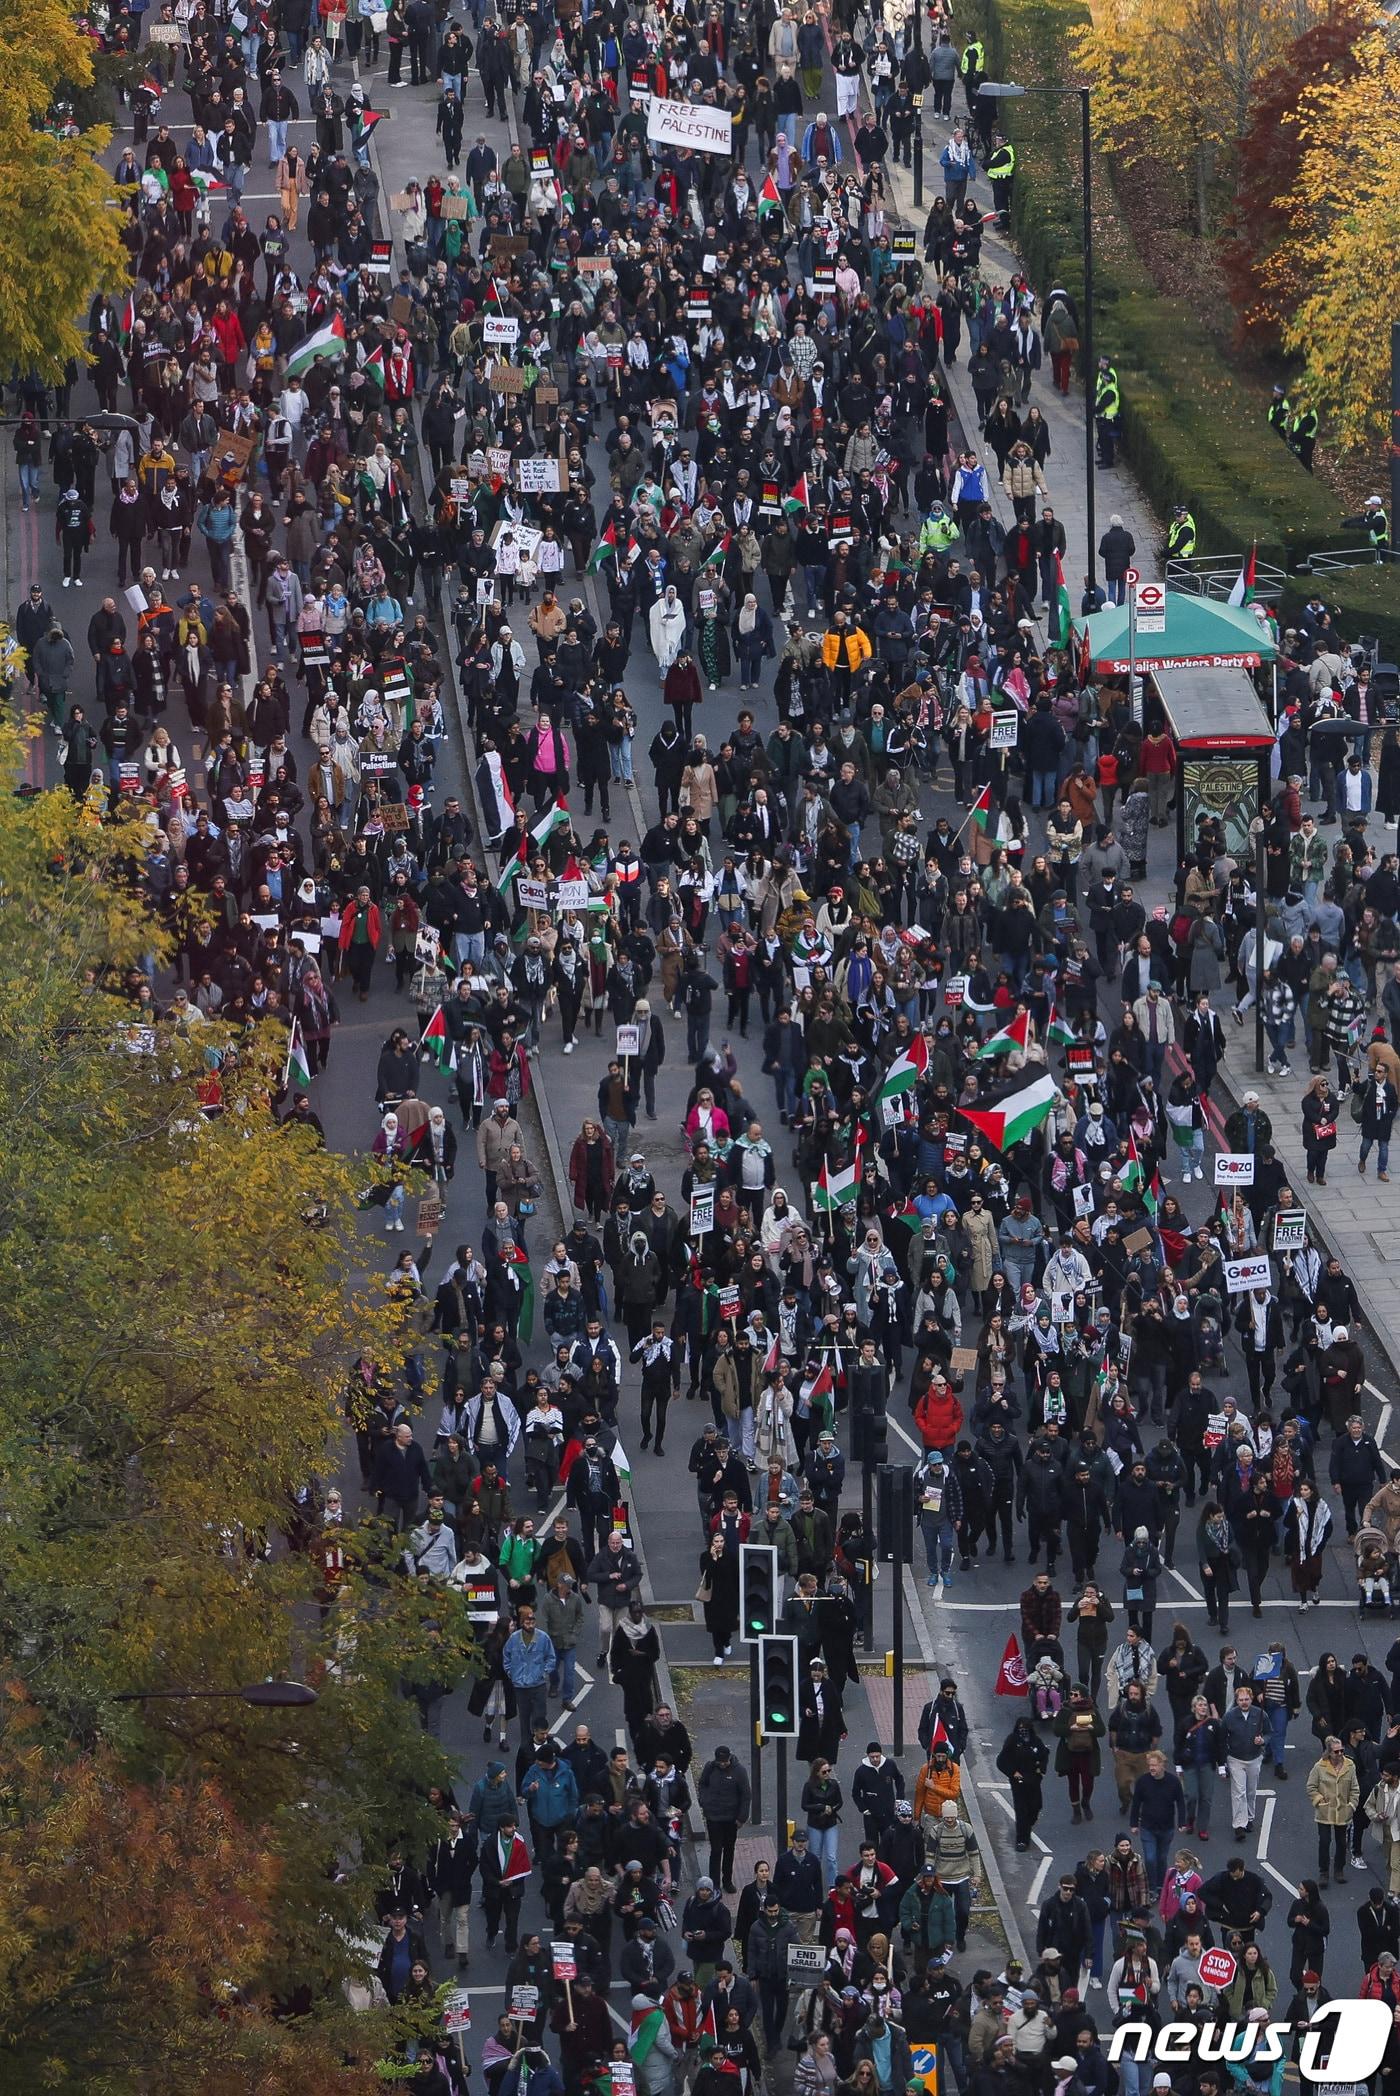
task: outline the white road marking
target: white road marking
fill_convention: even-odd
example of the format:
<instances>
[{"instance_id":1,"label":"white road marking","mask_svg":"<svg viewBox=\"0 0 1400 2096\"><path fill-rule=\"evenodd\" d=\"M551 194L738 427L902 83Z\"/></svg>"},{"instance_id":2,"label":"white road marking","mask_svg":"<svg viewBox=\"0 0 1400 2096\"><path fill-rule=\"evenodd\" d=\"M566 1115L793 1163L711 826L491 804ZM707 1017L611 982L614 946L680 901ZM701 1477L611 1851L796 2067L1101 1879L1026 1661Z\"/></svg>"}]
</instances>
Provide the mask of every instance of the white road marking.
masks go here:
<instances>
[{"instance_id":1,"label":"white road marking","mask_svg":"<svg viewBox=\"0 0 1400 2096\"><path fill-rule=\"evenodd\" d=\"M1046 1877L1051 1867L1053 1858L1047 1851L1042 1861L1028 1895L1028 1907L1033 1910L1037 1907Z\"/></svg>"},{"instance_id":2,"label":"white road marking","mask_svg":"<svg viewBox=\"0 0 1400 2096\"><path fill-rule=\"evenodd\" d=\"M1271 1863L1261 1857L1261 1867L1282 1887L1292 1896L1297 1894L1298 1887Z\"/></svg>"},{"instance_id":3,"label":"white road marking","mask_svg":"<svg viewBox=\"0 0 1400 2096\"><path fill-rule=\"evenodd\" d=\"M1171 1577L1175 1579L1189 1598L1194 1602L1203 1603L1204 1597L1185 1577L1180 1571L1173 1567L1169 1569Z\"/></svg>"},{"instance_id":4,"label":"white road marking","mask_svg":"<svg viewBox=\"0 0 1400 2096\"><path fill-rule=\"evenodd\" d=\"M1272 1825L1276 1804L1276 1796L1269 1796L1265 1798L1260 1818L1258 1841L1258 1858L1261 1863L1266 1860L1271 1837Z\"/></svg>"}]
</instances>

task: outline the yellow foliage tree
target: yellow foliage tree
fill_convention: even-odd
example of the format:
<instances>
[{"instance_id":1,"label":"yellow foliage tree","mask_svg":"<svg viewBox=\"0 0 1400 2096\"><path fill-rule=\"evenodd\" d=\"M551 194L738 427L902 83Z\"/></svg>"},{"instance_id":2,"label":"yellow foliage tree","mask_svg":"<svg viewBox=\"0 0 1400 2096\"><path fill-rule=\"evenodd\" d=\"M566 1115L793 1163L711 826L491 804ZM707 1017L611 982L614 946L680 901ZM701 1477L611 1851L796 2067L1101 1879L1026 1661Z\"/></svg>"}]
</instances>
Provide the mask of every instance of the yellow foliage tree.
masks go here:
<instances>
[{"instance_id":1,"label":"yellow foliage tree","mask_svg":"<svg viewBox=\"0 0 1400 2096\"><path fill-rule=\"evenodd\" d=\"M111 133L98 127L67 141L40 130L55 97L65 86L84 90L93 79L90 41L77 29L71 9L58 0L27 0L27 5L0 9L0 370L34 371L49 383L61 376L68 360L84 357L86 311L94 290L117 290L129 274L116 190L101 160Z\"/></svg>"},{"instance_id":2,"label":"yellow foliage tree","mask_svg":"<svg viewBox=\"0 0 1400 2096\"><path fill-rule=\"evenodd\" d=\"M1209 232L1209 188L1223 158L1230 161L1247 127L1251 94L1259 81L1289 45L1326 12L1327 0L1104 0L1095 7L1092 25L1075 33L1075 52L1094 90L1093 119L1099 141L1128 167L1148 157L1177 171L1191 183L1197 229L1202 238Z\"/></svg>"},{"instance_id":3,"label":"yellow foliage tree","mask_svg":"<svg viewBox=\"0 0 1400 2096\"><path fill-rule=\"evenodd\" d=\"M1389 423L1389 315L1393 312L1395 259L1400 250L1400 55L1389 32L1367 34L1357 46L1358 71L1348 80L1315 87L1302 102L1295 118L1302 149L1298 178L1285 206L1290 232L1271 259L1266 274L1281 313L1281 340L1304 364L1304 392L1324 415L1338 449L1355 451L1386 442ZM1357 149L1344 151L1341 142L1351 140Z\"/></svg>"},{"instance_id":4,"label":"yellow foliage tree","mask_svg":"<svg viewBox=\"0 0 1400 2096\"><path fill-rule=\"evenodd\" d=\"M391 1538L346 1532L347 1579L328 1626L320 1622L318 1560L286 1544L295 1487L341 1468L347 1368L360 1351L390 1363L403 1329L355 1285L352 1166L271 1112L286 1035L176 1027L136 1006L131 988L164 941L139 885L146 834L134 815L96 825L65 791L13 799L19 738L0 729L0 1239L6 1246L5 1344L0 1349L0 1678L18 1685L0 1711L0 2080L123 2096L171 2085L205 2096L237 2087L312 2096L337 2048L380 2045L369 2024L349 2040L342 1983L360 1969L369 1894L391 1839L422 1843L428 1785L452 1776L402 1684L459 1681L474 1649L460 1602L403 1580ZM268 1711L232 1701L123 1701L129 1691L233 1689L268 1676L304 1677L321 1690L313 1707ZM193 1894L157 1929L187 1841ZM219 1885L233 1904L200 1938L199 1908ZM205 2029L226 1980L248 2008ZM221 1111L207 1089L215 1054L223 1054ZM307 2012L290 2022L270 2011L292 2000Z\"/></svg>"}]
</instances>

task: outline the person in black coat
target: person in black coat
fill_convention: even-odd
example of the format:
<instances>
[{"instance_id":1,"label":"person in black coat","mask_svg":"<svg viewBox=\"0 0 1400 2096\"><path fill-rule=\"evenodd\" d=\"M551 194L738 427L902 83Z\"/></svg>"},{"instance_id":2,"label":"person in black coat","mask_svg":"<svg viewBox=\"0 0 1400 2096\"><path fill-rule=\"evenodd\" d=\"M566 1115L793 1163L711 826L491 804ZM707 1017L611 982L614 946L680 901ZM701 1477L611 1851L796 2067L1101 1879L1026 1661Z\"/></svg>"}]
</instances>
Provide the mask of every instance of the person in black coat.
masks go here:
<instances>
[{"instance_id":1,"label":"person in black coat","mask_svg":"<svg viewBox=\"0 0 1400 2096\"><path fill-rule=\"evenodd\" d=\"M797 1750L799 1760L809 1763L821 1757L836 1765L845 1731L841 1681L832 1677L823 1659L814 1656L809 1662L806 1676L799 1685L800 1725Z\"/></svg>"},{"instance_id":2,"label":"person in black coat","mask_svg":"<svg viewBox=\"0 0 1400 2096\"><path fill-rule=\"evenodd\" d=\"M403 1421L391 1436L381 1441L375 1456L371 1485L377 1496L377 1512L390 1518L400 1533L412 1525L417 1513L420 1493L431 1489L431 1476L425 1455L414 1439L411 1425Z\"/></svg>"},{"instance_id":3,"label":"person in black coat","mask_svg":"<svg viewBox=\"0 0 1400 2096\"><path fill-rule=\"evenodd\" d=\"M1016 1719L997 1756L996 1767L1010 1781L1015 1827L1015 1846L1018 1851L1026 1852L1043 1804L1043 1779L1048 1763L1048 1751L1027 1716ZM1068 1966L1071 1952L1057 1937L1042 1937L1038 1932L1037 1947L1042 1950L1047 1942L1054 1941L1064 1954ZM1088 1926L1086 1913L1085 1930L1087 1939Z\"/></svg>"},{"instance_id":4,"label":"person in black coat","mask_svg":"<svg viewBox=\"0 0 1400 2096\"><path fill-rule=\"evenodd\" d=\"M425 1938L420 1929L410 1927L405 1912L399 1911L388 1917L388 1933L377 1962L377 1974L389 2003L396 2004L403 1998L408 1988L412 1965L418 1961L430 1966Z\"/></svg>"}]
</instances>

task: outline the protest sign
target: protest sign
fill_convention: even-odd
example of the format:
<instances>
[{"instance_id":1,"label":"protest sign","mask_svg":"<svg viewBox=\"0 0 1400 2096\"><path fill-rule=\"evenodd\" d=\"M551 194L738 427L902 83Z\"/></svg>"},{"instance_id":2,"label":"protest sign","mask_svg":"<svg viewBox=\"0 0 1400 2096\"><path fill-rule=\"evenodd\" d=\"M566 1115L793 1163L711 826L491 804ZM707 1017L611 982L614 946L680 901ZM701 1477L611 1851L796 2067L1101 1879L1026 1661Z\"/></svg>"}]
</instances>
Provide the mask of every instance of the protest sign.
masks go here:
<instances>
[{"instance_id":1,"label":"protest sign","mask_svg":"<svg viewBox=\"0 0 1400 2096\"><path fill-rule=\"evenodd\" d=\"M1240 1258L1225 1261L1223 1269L1228 1293L1233 1295L1248 1292L1260 1287L1267 1288L1271 1285L1271 1267L1268 1252L1257 1252Z\"/></svg>"},{"instance_id":2,"label":"protest sign","mask_svg":"<svg viewBox=\"0 0 1400 2096\"><path fill-rule=\"evenodd\" d=\"M670 145L727 157L732 154L732 119L726 111L653 98L648 113L647 132L649 144Z\"/></svg>"}]
</instances>

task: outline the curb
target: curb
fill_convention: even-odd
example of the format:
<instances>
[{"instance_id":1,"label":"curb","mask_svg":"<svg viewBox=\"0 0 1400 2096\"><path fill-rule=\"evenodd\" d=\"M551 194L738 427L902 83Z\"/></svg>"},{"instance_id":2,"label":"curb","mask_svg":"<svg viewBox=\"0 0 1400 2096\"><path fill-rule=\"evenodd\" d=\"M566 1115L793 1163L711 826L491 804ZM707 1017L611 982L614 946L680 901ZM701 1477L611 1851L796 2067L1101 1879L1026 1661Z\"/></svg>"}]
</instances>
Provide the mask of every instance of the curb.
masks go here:
<instances>
[{"instance_id":1,"label":"curb","mask_svg":"<svg viewBox=\"0 0 1400 2096\"><path fill-rule=\"evenodd\" d=\"M989 1892L997 1916L1007 1936L1012 1953L1021 1960L1028 1971L1034 1968L1035 1960L1028 1948L1020 1926L1019 1910L1009 1894L978 1797L976 1783L965 1783L961 1791L961 1800L974 1833ZM912 1621L924 1668L935 1675L939 1670L933 1645L920 1603L918 1587L912 1570L904 1567L904 1604Z\"/></svg>"}]
</instances>

